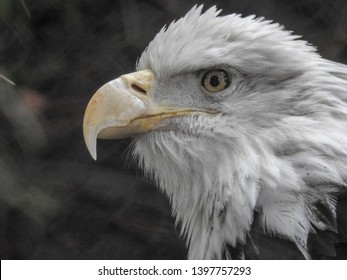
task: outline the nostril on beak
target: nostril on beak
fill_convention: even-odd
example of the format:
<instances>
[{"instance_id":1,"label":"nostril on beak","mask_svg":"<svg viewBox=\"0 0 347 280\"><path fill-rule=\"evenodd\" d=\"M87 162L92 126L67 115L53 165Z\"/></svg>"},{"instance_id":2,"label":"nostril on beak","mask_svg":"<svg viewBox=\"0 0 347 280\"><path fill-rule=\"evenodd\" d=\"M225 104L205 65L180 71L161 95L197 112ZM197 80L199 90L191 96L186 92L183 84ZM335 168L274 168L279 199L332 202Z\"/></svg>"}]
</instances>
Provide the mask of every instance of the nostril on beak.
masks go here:
<instances>
[{"instance_id":1,"label":"nostril on beak","mask_svg":"<svg viewBox=\"0 0 347 280\"><path fill-rule=\"evenodd\" d=\"M132 89L141 94L146 95L147 95L147 94L146 90L141 87L140 86L136 84L132 84L131 87Z\"/></svg>"}]
</instances>

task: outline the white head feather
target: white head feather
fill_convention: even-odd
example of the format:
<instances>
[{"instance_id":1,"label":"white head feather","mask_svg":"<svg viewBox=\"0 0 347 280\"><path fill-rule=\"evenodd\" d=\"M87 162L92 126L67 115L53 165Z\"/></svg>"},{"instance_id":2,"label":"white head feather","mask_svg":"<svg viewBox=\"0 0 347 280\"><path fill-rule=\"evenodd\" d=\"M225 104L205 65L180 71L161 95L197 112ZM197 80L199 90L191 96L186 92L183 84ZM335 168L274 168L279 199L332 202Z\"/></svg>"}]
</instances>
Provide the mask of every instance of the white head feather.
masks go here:
<instances>
[{"instance_id":1,"label":"white head feather","mask_svg":"<svg viewBox=\"0 0 347 280\"><path fill-rule=\"evenodd\" d=\"M202 6L195 6L184 17L161 30L143 53L137 64L138 70L151 68L157 76L154 99L160 104L191 105L216 109L220 114L212 116L196 115L173 120L174 131L155 131L135 138L134 153L139 159L144 170L155 178L159 186L170 198L177 224L180 224L189 246L189 258L194 259L222 258L224 244L234 245L244 242L252 224L254 211L261 213L261 225L264 232L293 241L308 258L306 250L308 235L314 227L322 230L328 226L315 217L315 201L320 200L329 205L331 212L335 211L334 198L330 195L336 190L333 186L344 186L347 175L347 71L345 66L322 59L312 47L277 24L252 16L244 18L235 14L221 17L214 6L202 14ZM202 97L202 93L192 90L195 85L188 74L223 65L230 68L233 73L232 87L226 94L214 97Z\"/></svg>"}]
</instances>

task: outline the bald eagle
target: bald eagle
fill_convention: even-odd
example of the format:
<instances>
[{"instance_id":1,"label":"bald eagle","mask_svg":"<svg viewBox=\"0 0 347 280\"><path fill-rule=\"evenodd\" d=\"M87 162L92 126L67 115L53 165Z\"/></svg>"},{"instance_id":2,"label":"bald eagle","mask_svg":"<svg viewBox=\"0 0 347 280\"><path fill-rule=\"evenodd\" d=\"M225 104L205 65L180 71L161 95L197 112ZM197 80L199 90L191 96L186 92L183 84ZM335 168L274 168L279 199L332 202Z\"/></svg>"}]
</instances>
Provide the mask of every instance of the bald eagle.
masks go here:
<instances>
[{"instance_id":1,"label":"bald eagle","mask_svg":"<svg viewBox=\"0 0 347 280\"><path fill-rule=\"evenodd\" d=\"M213 7L204 12L202 6L194 6L184 17L161 29L137 61L136 72L124 75L103 85L91 99L86 110L83 127L85 141L91 155L96 160L96 138L111 139L133 136L133 155L145 173L153 178L169 198L176 221L186 239L189 259L247 259L266 258L271 251L270 258L334 258L346 252L347 222L343 215L346 211L347 149L347 66L321 58L313 47L276 23L252 16L244 17L236 14L220 16L220 11Z\"/></svg>"}]
</instances>

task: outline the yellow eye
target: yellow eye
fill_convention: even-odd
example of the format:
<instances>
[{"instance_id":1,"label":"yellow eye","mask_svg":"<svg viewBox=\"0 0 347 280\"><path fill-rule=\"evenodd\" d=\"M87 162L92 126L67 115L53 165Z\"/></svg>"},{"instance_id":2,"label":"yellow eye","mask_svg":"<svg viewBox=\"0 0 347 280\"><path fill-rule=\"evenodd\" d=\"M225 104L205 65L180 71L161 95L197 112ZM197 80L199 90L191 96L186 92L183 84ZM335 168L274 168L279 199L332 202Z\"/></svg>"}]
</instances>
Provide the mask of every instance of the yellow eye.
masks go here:
<instances>
[{"instance_id":1,"label":"yellow eye","mask_svg":"<svg viewBox=\"0 0 347 280\"><path fill-rule=\"evenodd\" d=\"M229 75L225 70L219 69L214 69L216 70L211 70L205 73L202 79L202 84L203 86L207 91L212 93L219 92L225 89L230 86L231 80Z\"/></svg>"}]
</instances>

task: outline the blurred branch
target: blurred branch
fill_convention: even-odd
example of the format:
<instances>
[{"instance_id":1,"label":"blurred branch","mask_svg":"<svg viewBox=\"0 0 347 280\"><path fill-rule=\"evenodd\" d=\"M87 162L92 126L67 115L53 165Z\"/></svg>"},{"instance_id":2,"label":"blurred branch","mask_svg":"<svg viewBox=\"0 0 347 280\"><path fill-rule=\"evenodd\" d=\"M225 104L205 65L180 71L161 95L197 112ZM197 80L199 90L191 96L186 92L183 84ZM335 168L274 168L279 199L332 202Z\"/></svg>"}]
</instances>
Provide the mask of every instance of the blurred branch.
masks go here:
<instances>
[{"instance_id":1,"label":"blurred branch","mask_svg":"<svg viewBox=\"0 0 347 280\"><path fill-rule=\"evenodd\" d=\"M9 83L12 85L15 85L15 83L9 79L4 76L5 75L0 74L0 78Z\"/></svg>"},{"instance_id":2,"label":"blurred branch","mask_svg":"<svg viewBox=\"0 0 347 280\"><path fill-rule=\"evenodd\" d=\"M29 19L31 19L31 15L27 5L26 6L26 2L23 0L21 0L22 5Z\"/></svg>"}]
</instances>

